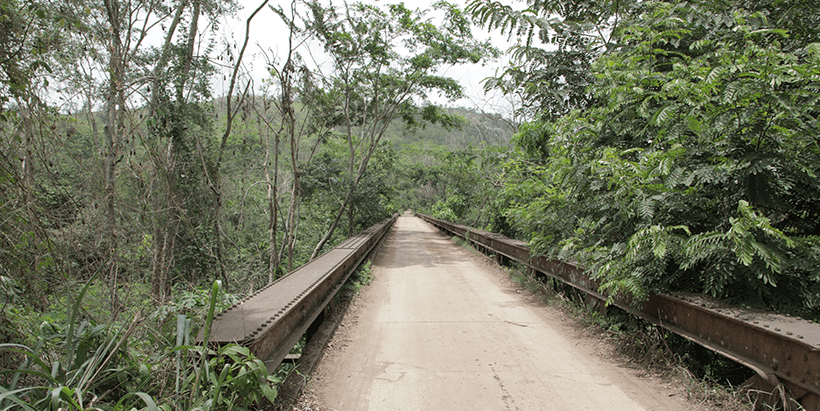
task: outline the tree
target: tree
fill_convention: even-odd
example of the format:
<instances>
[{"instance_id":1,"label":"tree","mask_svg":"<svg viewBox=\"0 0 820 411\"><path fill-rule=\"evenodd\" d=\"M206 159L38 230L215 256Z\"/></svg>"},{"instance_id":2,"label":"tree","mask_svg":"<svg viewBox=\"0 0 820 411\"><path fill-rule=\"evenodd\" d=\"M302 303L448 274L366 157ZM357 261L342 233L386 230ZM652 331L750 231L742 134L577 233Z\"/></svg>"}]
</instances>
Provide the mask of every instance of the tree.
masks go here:
<instances>
[{"instance_id":1,"label":"tree","mask_svg":"<svg viewBox=\"0 0 820 411\"><path fill-rule=\"evenodd\" d=\"M476 146L468 145L467 148L450 152L444 157L439 180L439 184L444 186L442 195L443 199L433 205L434 217L456 222L462 222L474 227L480 227L479 223L484 215L485 210L495 202L498 192L505 180L505 165L509 160L512 153L505 147L483 144Z\"/></svg>"},{"instance_id":2,"label":"tree","mask_svg":"<svg viewBox=\"0 0 820 411\"><path fill-rule=\"evenodd\" d=\"M215 259L226 284L227 278L219 254L219 238L214 238L216 257L211 257L202 243L207 236L200 227L212 216L219 214L207 207L205 187L212 187L211 175L214 171L209 152L210 143L199 139L198 134L210 134L211 125L198 103L210 97L208 76L213 71L206 58L195 54L201 16L213 19L229 11L233 4L212 3L195 0L178 2L169 19L162 46L155 50L156 63L150 70L150 82L145 89L148 95L148 137L145 142L153 167L155 185L150 192L150 206L153 214L152 223L153 258L152 265L152 288L154 296L159 302L164 302L171 292L171 273L175 271L192 273L202 271L201 260Z\"/></svg>"},{"instance_id":3,"label":"tree","mask_svg":"<svg viewBox=\"0 0 820 411\"><path fill-rule=\"evenodd\" d=\"M62 225L68 218L70 206L64 208L67 195L54 188L53 182L58 179L52 169L53 163L40 142L48 141L56 126L54 112L43 99L48 93L50 74L55 64L50 52L58 49L65 36L54 25L59 24L73 28L74 22L68 21L62 11L49 9L48 4L36 2L21 3L13 0L2 0L0 4L0 233L0 297L4 301L0 313L0 324L5 322L5 309L19 291L21 295L33 296L25 303L41 307L47 304L45 294L56 286L53 279L42 273L67 269L55 255L59 252L54 243L54 228Z\"/></svg>"},{"instance_id":4,"label":"tree","mask_svg":"<svg viewBox=\"0 0 820 411\"><path fill-rule=\"evenodd\" d=\"M279 122L277 126L268 121L268 128L274 135L276 147L274 157L276 181L278 177L279 163L279 142L284 140L289 150L290 169L289 198L287 213L283 218L284 231L283 250L287 255L287 270L291 271L294 266L294 251L297 240L301 202L303 197L302 180L305 170L311 163L320 145L329 133L333 125L327 122L328 116L322 115L320 111L326 106L324 91L315 85L315 74L304 62L298 50L306 40L305 28L298 26L297 2L292 2L290 11L286 12L282 7L272 9L287 26L289 31L287 51L280 62L269 60L268 67L271 74L271 82L277 95L272 101ZM278 188L275 182L266 177L272 190L269 194L271 201L270 243L271 263L277 266L281 260L280 252L276 249L276 220L279 214L278 201L274 201ZM268 278L273 279L273 270Z\"/></svg>"},{"instance_id":5,"label":"tree","mask_svg":"<svg viewBox=\"0 0 820 411\"><path fill-rule=\"evenodd\" d=\"M45 56L54 44L53 31L47 29L49 17L43 7L38 4L21 5L16 0L1 0L0 5L0 121L4 122L10 120L7 111L7 104L14 98L31 94L31 87L33 79L43 70L50 70L50 65L45 61Z\"/></svg>"},{"instance_id":6,"label":"tree","mask_svg":"<svg viewBox=\"0 0 820 411\"><path fill-rule=\"evenodd\" d=\"M349 227L352 231L353 209L350 204L367 169L371 156L378 146L388 126L396 119L401 119L411 126L416 126L425 121L451 123L455 120L427 101L427 93L440 92L448 98L459 98L462 92L460 85L454 80L435 74L443 66L467 62L476 63L495 54L490 45L477 42L471 36L469 22L457 7L445 2L439 2L434 6L445 14L441 25L434 25L423 12L408 10L403 4L391 5L383 9L360 3L349 4L342 13L333 6L325 7L315 1L310 4L312 15L309 25L333 63L333 72L325 80L327 90L333 100L329 108L335 108L333 114L346 139L348 148L348 186L330 226L313 251L312 258L318 254L333 234L342 216L348 212Z\"/></svg>"},{"instance_id":7,"label":"tree","mask_svg":"<svg viewBox=\"0 0 820 411\"><path fill-rule=\"evenodd\" d=\"M629 0L609 0L590 2L582 2L562 0L528 0L526 9L520 11L496 1L486 0L472 0L468 5L466 11L471 14L477 23L491 30L499 30L510 38L516 36L517 42L509 51L510 62L494 77L485 80L485 91L497 90L521 100L522 107L517 109L516 115L529 119L541 117L554 119L575 109L584 109L594 104L594 99L587 89L593 82L590 69L595 59L614 46L613 36L624 17L630 15L640 3Z\"/></svg>"},{"instance_id":8,"label":"tree","mask_svg":"<svg viewBox=\"0 0 820 411\"><path fill-rule=\"evenodd\" d=\"M586 111L576 110L554 120L545 119L523 127L516 140L536 162L518 164L515 183L507 186L505 196L511 199L505 214L519 233L529 235L534 248L552 256L579 261L600 278L606 291L644 296L650 291L675 289L702 292L744 304L770 307L801 315L816 316L820 259L817 249L819 216L817 168L820 152L817 142L818 47L802 32L790 37L787 25L777 27L765 12L699 2L680 4L643 2L641 12L621 21L615 33L616 45L592 65L595 82L589 89L596 102ZM818 13L815 6L803 12Z\"/></svg>"}]
</instances>

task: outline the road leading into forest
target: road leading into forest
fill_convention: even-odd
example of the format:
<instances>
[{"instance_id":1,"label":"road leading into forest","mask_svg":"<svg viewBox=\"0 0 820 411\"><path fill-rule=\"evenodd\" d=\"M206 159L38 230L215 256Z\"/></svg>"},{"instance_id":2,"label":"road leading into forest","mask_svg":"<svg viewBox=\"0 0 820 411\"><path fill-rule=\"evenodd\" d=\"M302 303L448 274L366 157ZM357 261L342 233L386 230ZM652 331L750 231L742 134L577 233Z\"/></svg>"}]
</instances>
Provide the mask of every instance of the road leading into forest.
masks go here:
<instances>
[{"instance_id":1,"label":"road leading into forest","mask_svg":"<svg viewBox=\"0 0 820 411\"><path fill-rule=\"evenodd\" d=\"M421 219L406 215L399 218L372 266L375 279L360 295L334 340L334 346L322 361L310 388L324 409L344 411L365 410L422 410L426 411L477 410L688 410L692 408L671 390L656 380L643 379L635 375L638 371L617 365L603 357L599 342L583 338L580 332L561 320L561 314L528 298L508 279L506 274L483 259L458 246Z\"/></svg>"}]
</instances>

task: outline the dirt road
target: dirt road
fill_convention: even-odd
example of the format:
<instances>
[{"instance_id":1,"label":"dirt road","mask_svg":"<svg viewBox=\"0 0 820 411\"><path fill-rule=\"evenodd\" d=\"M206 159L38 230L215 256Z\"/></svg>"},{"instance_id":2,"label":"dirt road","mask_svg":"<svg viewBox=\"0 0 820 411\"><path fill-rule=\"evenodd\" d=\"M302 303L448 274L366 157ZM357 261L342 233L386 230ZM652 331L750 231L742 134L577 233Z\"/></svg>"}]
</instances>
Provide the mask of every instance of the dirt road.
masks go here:
<instances>
[{"instance_id":1,"label":"dirt road","mask_svg":"<svg viewBox=\"0 0 820 411\"><path fill-rule=\"evenodd\" d=\"M634 370L616 365L602 357L598 341L580 338L580 333L561 321L561 313L526 299L503 272L457 245L417 217L401 216L372 266L375 279L362 293L334 340L335 347L324 358L309 388L326 409L342 411L366 410L691 410L679 396L658 381L639 378Z\"/></svg>"}]
</instances>

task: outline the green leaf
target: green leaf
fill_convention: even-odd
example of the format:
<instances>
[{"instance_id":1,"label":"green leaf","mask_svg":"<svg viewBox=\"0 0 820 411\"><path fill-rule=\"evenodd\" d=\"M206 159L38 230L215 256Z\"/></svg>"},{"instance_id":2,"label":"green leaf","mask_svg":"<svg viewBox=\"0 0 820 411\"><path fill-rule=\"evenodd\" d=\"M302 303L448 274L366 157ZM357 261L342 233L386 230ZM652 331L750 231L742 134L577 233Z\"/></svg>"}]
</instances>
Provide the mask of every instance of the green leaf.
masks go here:
<instances>
[{"instance_id":1,"label":"green leaf","mask_svg":"<svg viewBox=\"0 0 820 411\"><path fill-rule=\"evenodd\" d=\"M675 114L675 106L672 104L667 104L655 113L651 121L653 123L657 126L662 126L670 121L671 117Z\"/></svg>"}]
</instances>

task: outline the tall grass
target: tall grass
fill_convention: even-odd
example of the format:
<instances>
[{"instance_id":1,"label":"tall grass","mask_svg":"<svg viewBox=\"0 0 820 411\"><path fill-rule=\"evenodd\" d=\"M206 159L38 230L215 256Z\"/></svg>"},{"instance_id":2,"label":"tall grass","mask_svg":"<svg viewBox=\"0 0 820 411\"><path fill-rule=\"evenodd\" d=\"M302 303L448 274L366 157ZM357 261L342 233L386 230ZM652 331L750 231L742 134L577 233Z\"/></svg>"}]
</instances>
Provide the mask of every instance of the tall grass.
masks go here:
<instances>
[{"instance_id":1,"label":"tall grass","mask_svg":"<svg viewBox=\"0 0 820 411\"><path fill-rule=\"evenodd\" d=\"M81 318L83 300L95 278L91 278L83 287L75 299L68 307L64 323L43 322L29 344L0 344L0 351L20 359L17 369L0 370L0 410L133 410L212 410L247 409L265 400L274 401L277 391L271 386L278 381L268 374L264 363L252 355L246 347L231 345L213 348L206 344L191 344L192 320L181 314L176 315L176 334L167 339L171 344L163 344L164 338L156 338L151 345L137 336L162 334L161 330L154 329L138 314L129 322L96 324L90 319ZM204 318L204 341L208 339L221 288L216 281L208 295L207 314Z\"/></svg>"}]
</instances>

